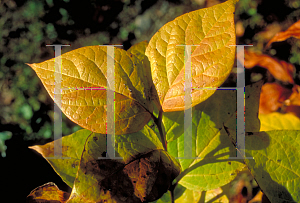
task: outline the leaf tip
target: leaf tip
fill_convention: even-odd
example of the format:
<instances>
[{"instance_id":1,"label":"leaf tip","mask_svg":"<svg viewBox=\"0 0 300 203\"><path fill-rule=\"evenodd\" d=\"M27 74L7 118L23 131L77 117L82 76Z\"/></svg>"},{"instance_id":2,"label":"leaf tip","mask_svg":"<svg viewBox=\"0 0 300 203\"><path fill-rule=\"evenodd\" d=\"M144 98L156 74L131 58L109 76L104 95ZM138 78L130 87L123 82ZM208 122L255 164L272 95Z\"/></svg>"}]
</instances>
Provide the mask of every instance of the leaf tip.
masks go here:
<instances>
[{"instance_id":1,"label":"leaf tip","mask_svg":"<svg viewBox=\"0 0 300 203\"><path fill-rule=\"evenodd\" d=\"M32 149L36 151L42 155L44 155L42 148L38 145L34 145L36 146L29 146L28 148Z\"/></svg>"}]
</instances>

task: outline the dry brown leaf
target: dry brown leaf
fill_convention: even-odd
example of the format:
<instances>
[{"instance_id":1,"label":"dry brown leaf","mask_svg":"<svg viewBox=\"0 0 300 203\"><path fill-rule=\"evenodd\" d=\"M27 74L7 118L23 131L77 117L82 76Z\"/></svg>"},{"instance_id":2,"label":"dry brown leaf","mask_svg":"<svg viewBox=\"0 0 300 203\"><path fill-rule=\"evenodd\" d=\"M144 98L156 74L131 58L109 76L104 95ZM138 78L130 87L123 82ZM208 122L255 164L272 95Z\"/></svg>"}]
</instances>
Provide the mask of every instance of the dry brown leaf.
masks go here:
<instances>
[{"instance_id":1,"label":"dry brown leaf","mask_svg":"<svg viewBox=\"0 0 300 203\"><path fill-rule=\"evenodd\" d=\"M38 187L35 189L27 196L26 203L63 203L69 198L70 194L66 192L59 190L59 189L54 183L50 182Z\"/></svg>"},{"instance_id":2,"label":"dry brown leaf","mask_svg":"<svg viewBox=\"0 0 300 203\"><path fill-rule=\"evenodd\" d=\"M245 51L245 56L242 56L241 52L238 53L238 58L241 62L242 57L245 57L244 62L244 64L245 68L249 69L254 67L255 66L259 66L267 69L274 77L275 78L281 81L286 83L287 82L291 84L294 84L293 75L295 68L293 65L284 61L278 60L267 55L254 53L255 52Z\"/></svg>"},{"instance_id":3,"label":"dry brown leaf","mask_svg":"<svg viewBox=\"0 0 300 203\"><path fill-rule=\"evenodd\" d=\"M292 90L292 94L290 96L287 100L285 100L284 104L286 105L285 112L287 113L291 113L300 118L300 87L299 85L295 85Z\"/></svg>"},{"instance_id":4,"label":"dry brown leaf","mask_svg":"<svg viewBox=\"0 0 300 203\"><path fill-rule=\"evenodd\" d=\"M289 98L292 93L292 90L285 88L280 85L276 83L266 83L266 84L262 86L261 95L260 93L260 98L259 113L262 114L266 114L277 111L278 109L282 107L285 100Z\"/></svg>"},{"instance_id":5,"label":"dry brown leaf","mask_svg":"<svg viewBox=\"0 0 300 203\"><path fill-rule=\"evenodd\" d=\"M293 105L300 106L300 86L298 85L294 85L293 90L292 88L292 93L291 95L286 102L287 107L288 106Z\"/></svg>"},{"instance_id":6,"label":"dry brown leaf","mask_svg":"<svg viewBox=\"0 0 300 203\"><path fill-rule=\"evenodd\" d=\"M266 46L266 48L270 46L273 42L276 42L283 41L291 37L296 37L294 38L300 39L300 20L298 21L292 25L285 31L277 33L268 43Z\"/></svg>"},{"instance_id":7,"label":"dry brown leaf","mask_svg":"<svg viewBox=\"0 0 300 203\"><path fill-rule=\"evenodd\" d=\"M286 114L287 113L291 113L299 118L300 118L300 106L292 105L291 106L287 106L285 109Z\"/></svg>"}]
</instances>

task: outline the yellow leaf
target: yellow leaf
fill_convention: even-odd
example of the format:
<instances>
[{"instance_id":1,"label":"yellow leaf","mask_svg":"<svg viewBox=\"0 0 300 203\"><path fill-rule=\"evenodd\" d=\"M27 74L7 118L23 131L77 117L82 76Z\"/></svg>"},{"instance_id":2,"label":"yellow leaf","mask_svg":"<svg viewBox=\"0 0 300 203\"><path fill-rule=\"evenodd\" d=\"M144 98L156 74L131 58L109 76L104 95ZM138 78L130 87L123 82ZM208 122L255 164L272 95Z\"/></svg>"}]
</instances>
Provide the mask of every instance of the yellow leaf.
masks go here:
<instances>
[{"instance_id":1,"label":"yellow leaf","mask_svg":"<svg viewBox=\"0 0 300 203\"><path fill-rule=\"evenodd\" d=\"M206 191L198 191L186 189L182 195L177 199L176 198L175 203L183 203L187 202L190 203L194 203L203 202L205 199L205 202L218 202L227 203L229 202L227 197L222 193L222 189L221 188L217 188L217 189Z\"/></svg>"},{"instance_id":2,"label":"yellow leaf","mask_svg":"<svg viewBox=\"0 0 300 203\"><path fill-rule=\"evenodd\" d=\"M276 112L272 112L274 113L266 114L259 114L259 118L261 123L260 131L283 130L300 130L300 119L296 116L290 113L283 114Z\"/></svg>"},{"instance_id":3,"label":"yellow leaf","mask_svg":"<svg viewBox=\"0 0 300 203\"><path fill-rule=\"evenodd\" d=\"M184 60L185 50L184 46L177 45L198 45L192 47L191 61L192 65L192 87L196 88L209 87L219 87L226 79L231 71L234 61L236 47L231 45L235 45L235 37L234 14L236 0L230 0L226 2L212 7L199 10L185 14L166 24L152 37L146 50L146 54L150 60L153 82L156 88L162 108L165 112L172 111L177 111L184 110L185 80L185 67ZM212 90L194 89L192 92L192 107L205 100L215 92Z\"/></svg>"},{"instance_id":4,"label":"yellow leaf","mask_svg":"<svg viewBox=\"0 0 300 203\"><path fill-rule=\"evenodd\" d=\"M83 127L94 132L106 134L107 95L107 48L102 46L91 46L80 48L61 55L61 87L62 89L61 94L54 94L55 84L55 80L54 73L59 74L55 68L59 65L55 62L55 58L36 64L29 64L35 71L41 80L52 99L61 97L61 109L63 113L73 121ZM152 110L150 99L150 89L149 84L144 78L144 72L143 63L134 54L115 47L113 56L108 55L114 59L115 83L115 134L125 134L139 131L150 119ZM91 86L95 89L86 89Z\"/></svg>"}]
</instances>

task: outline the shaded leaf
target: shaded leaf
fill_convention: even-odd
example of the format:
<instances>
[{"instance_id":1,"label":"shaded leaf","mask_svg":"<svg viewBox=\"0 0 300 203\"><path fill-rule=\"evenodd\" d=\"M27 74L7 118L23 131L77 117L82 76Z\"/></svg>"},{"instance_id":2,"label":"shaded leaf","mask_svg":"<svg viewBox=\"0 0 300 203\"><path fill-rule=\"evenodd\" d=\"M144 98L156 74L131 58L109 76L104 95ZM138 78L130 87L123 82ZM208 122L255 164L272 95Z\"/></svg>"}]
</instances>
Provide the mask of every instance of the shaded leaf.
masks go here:
<instances>
[{"instance_id":1,"label":"shaded leaf","mask_svg":"<svg viewBox=\"0 0 300 203\"><path fill-rule=\"evenodd\" d=\"M236 91L230 90L218 90L209 98L198 106L208 115L210 115L216 126L216 128L221 129L224 124L227 128L236 129ZM262 85L262 81L261 81L245 87L245 132L258 132L260 128L260 122L258 118L259 99L260 91ZM178 111L174 112L163 112L162 122L164 126L166 134L166 138L168 142L170 142L176 139L183 134L184 130L184 111ZM195 113L193 110L193 116Z\"/></svg>"},{"instance_id":2,"label":"shaded leaf","mask_svg":"<svg viewBox=\"0 0 300 203\"><path fill-rule=\"evenodd\" d=\"M61 55L62 66L61 66L61 88L62 86L61 94L57 94L56 97L61 97L61 110L73 121L83 127L94 132L102 133L106 133L106 103L107 99L106 95L107 89L107 48L102 46L90 46L77 49ZM150 102L150 90L149 83L144 79L145 71L143 64L136 56L119 48L115 48L114 56L108 56L114 58L115 70L115 134L122 134L136 132L139 130L150 120L152 108ZM60 73L54 68L58 66L54 58L37 64L29 64L35 71L41 80L53 100L54 98L55 79L54 73L59 75ZM92 87L95 89L72 89L70 88L87 88Z\"/></svg>"},{"instance_id":3,"label":"shaded leaf","mask_svg":"<svg viewBox=\"0 0 300 203\"><path fill-rule=\"evenodd\" d=\"M236 0L230 0L226 2L212 7L199 10L185 14L166 24L152 37L146 50L146 54L150 60L153 82L156 88L163 111L167 112L184 110L184 99L185 91L184 86L185 76L184 57L185 55L183 46L176 45L199 45L192 47L192 53L191 57L192 67L192 86L196 88L209 87L219 87L225 80L230 73L234 62L235 54L235 46L229 46L235 44L234 12ZM205 100L215 92L211 90L192 90L192 107Z\"/></svg>"},{"instance_id":4,"label":"shaded leaf","mask_svg":"<svg viewBox=\"0 0 300 203\"><path fill-rule=\"evenodd\" d=\"M245 57L244 59L244 64L245 68L252 68L255 66L259 66L267 69L274 77L275 78L283 82L294 84L293 75L295 68L293 65L284 61L278 60L270 56L262 54L258 54L253 52L247 51L245 51L245 56L243 56L240 54L238 54L238 59L241 60L241 57Z\"/></svg>"},{"instance_id":5,"label":"shaded leaf","mask_svg":"<svg viewBox=\"0 0 300 203\"><path fill-rule=\"evenodd\" d=\"M197 105L197 112L194 106L192 112L194 118L197 114L201 114L201 111L204 111L206 114L211 116L214 121L216 128L221 129L224 124L228 127L235 129L236 127L236 91L228 90L230 91L223 90L219 90L214 93L210 98L202 103ZM170 142L174 140L183 135L184 131L184 111L178 111L174 112L164 112L163 114L162 121L164 125L166 134L167 141ZM223 102L228 103L228 105L222 106Z\"/></svg>"},{"instance_id":6,"label":"shaded leaf","mask_svg":"<svg viewBox=\"0 0 300 203\"><path fill-rule=\"evenodd\" d=\"M282 130L300 130L300 119L294 115L290 113L284 114L276 112L272 112L274 113L266 114L267 115L261 114L260 113L259 118L261 122L261 126L260 131Z\"/></svg>"},{"instance_id":7,"label":"shaded leaf","mask_svg":"<svg viewBox=\"0 0 300 203\"><path fill-rule=\"evenodd\" d=\"M232 157L236 157L236 152L224 129L217 128L215 119L219 118L213 114L210 118L205 112L205 102L204 102L193 108L192 130L192 146L188 146L193 149L191 158L187 157L184 159L179 159L182 171L183 171L179 183L188 189L199 191L206 191L217 188L228 183L236 177L237 172L243 169L244 164L227 158ZM173 157L184 157L184 135L183 135L173 141L168 143L168 150ZM230 123L224 121L225 125ZM229 121L230 115L228 119Z\"/></svg>"},{"instance_id":8,"label":"shaded leaf","mask_svg":"<svg viewBox=\"0 0 300 203\"><path fill-rule=\"evenodd\" d=\"M146 49L148 45L148 43L147 41L143 41L141 42L136 44L131 47L128 51L130 53L134 55L141 61L142 61L144 69L144 77L147 81L148 85L149 88L150 86L150 92L151 96L150 99L153 100L154 103L158 109L162 108L160 106L158 95L152 80L152 76L150 62L145 54Z\"/></svg>"},{"instance_id":9,"label":"shaded leaf","mask_svg":"<svg viewBox=\"0 0 300 203\"><path fill-rule=\"evenodd\" d=\"M84 129L76 132L70 135L62 137L62 139L56 140L52 142L48 143L44 145L36 145L28 148L33 149L42 155L46 159L56 172L62 179L66 183L72 188L78 169L82 152L84 148L84 144L87 138L92 132L88 130ZM62 142L62 157L57 159L53 159L54 153L54 146L60 147L57 143Z\"/></svg>"},{"instance_id":10,"label":"shaded leaf","mask_svg":"<svg viewBox=\"0 0 300 203\"><path fill-rule=\"evenodd\" d=\"M68 199L70 194L62 191L53 183L51 182L48 183L38 187L32 191L31 192L27 197L26 199L26 203L63 203Z\"/></svg>"},{"instance_id":11,"label":"shaded leaf","mask_svg":"<svg viewBox=\"0 0 300 203\"><path fill-rule=\"evenodd\" d=\"M300 131L276 131L258 132L248 136L246 136L246 156L255 158L253 159L245 159L246 163L250 169L262 191L266 194L270 202L300 202L300 197L299 193L300 189L300 173L299 160L300 154L299 149L300 145L299 141L300 137Z\"/></svg>"},{"instance_id":12,"label":"shaded leaf","mask_svg":"<svg viewBox=\"0 0 300 203\"><path fill-rule=\"evenodd\" d=\"M245 132L259 132L260 128L260 120L258 119L259 107L259 102L260 94L263 83L263 81L259 81L259 82L249 85L245 87ZM231 102L233 101L229 101L227 102Z\"/></svg>"},{"instance_id":13,"label":"shaded leaf","mask_svg":"<svg viewBox=\"0 0 300 203\"><path fill-rule=\"evenodd\" d=\"M186 189L186 188L179 184L177 184L174 190L174 197L175 201L183 195ZM167 192L159 199L155 201L151 202L152 203L169 203L171 202L171 198L170 191Z\"/></svg>"},{"instance_id":14,"label":"shaded leaf","mask_svg":"<svg viewBox=\"0 0 300 203\"><path fill-rule=\"evenodd\" d=\"M155 133L149 127L145 126L141 131L124 136L116 136L116 157L120 156L125 159L101 159L106 153L106 136L102 134L94 134L90 135L86 142L84 150L81 159L80 166L69 201L67 202L122 202L133 202L153 201L159 198L167 191L171 184L173 179L180 173L180 168L176 160L169 155L163 148Z\"/></svg>"},{"instance_id":15,"label":"shaded leaf","mask_svg":"<svg viewBox=\"0 0 300 203\"><path fill-rule=\"evenodd\" d=\"M208 99L200 104L196 105L192 110L192 142L193 156L201 159L179 159L183 173L181 174L187 174L178 182L190 190L205 191L217 188L228 183L235 178L238 171L242 169L244 165L239 162L228 160L229 157L236 157L236 151L232 144L229 140L227 134L229 129L231 138L236 139L236 91L230 90L218 90ZM168 142L168 150L173 157L184 157L184 111L180 112L169 112L163 113L163 121L166 126L167 138L174 141ZM263 82L259 82L246 87L246 108L246 131L254 130L259 131L260 125L258 118L258 104L259 90ZM181 133L180 137L176 139L176 137ZM226 130L225 133L224 126Z\"/></svg>"},{"instance_id":16,"label":"shaded leaf","mask_svg":"<svg viewBox=\"0 0 300 203\"><path fill-rule=\"evenodd\" d=\"M274 42L278 42L283 41L291 37L296 37L294 38L300 39L300 20L298 21L292 25L285 31L277 33L268 43L266 46L267 47L268 47Z\"/></svg>"},{"instance_id":17,"label":"shaded leaf","mask_svg":"<svg viewBox=\"0 0 300 203\"><path fill-rule=\"evenodd\" d=\"M199 104L199 108L201 108L208 115L212 115L215 120L216 128L222 128L224 123L229 127L236 128L236 121L235 117L236 107L236 95L235 91L225 91L221 90L215 92L208 100L203 102L203 104ZM163 114L162 121L164 125L166 134L167 141L170 142L174 140L183 135L184 131L184 111L178 111L174 112L164 112ZM222 105L223 101L230 101L230 104L223 107ZM192 114L194 115L200 112L195 112L193 108Z\"/></svg>"}]
</instances>

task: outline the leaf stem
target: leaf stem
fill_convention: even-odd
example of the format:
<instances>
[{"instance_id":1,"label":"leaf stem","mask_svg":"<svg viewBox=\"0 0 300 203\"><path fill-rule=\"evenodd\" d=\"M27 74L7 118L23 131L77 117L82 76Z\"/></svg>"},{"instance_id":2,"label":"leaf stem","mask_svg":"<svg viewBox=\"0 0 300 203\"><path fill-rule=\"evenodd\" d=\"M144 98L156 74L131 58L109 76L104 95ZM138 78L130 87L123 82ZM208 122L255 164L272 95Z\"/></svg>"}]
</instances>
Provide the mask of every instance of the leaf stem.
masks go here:
<instances>
[{"instance_id":1,"label":"leaf stem","mask_svg":"<svg viewBox=\"0 0 300 203\"><path fill-rule=\"evenodd\" d=\"M145 110L149 112L154 122L158 128L161 140L162 143L165 150L167 151L167 143L165 137L164 129L162 123L162 113L163 115L162 107L159 111L159 115L158 118L154 116L154 114L149 111L149 110L144 107Z\"/></svg>"},{"instance_id":2,"label":"leaf stem","mask_svg":"<svg viewBox=\"0 0 300 203\"><path fill-rule=\"evenodd\" d=\"M174 203L175 202L174 197L174 190L169 190L171 198L171 203Z\"/></svg>"},{"instance_id":3,"label":"leaf stem","mask_svg":"<svg viewBox=\"0 0 300 203\"><path fill-rule=\"evenodd\" d=\"M157 117L155 121L154 119L154 121L158 128L161 140L162 143L165 150L167 151L167 143L165 137L165 135L162 123L162 113L163 113L162 109L159 110L159 114L158 119Z\"/></svg>"}]
</instances>

